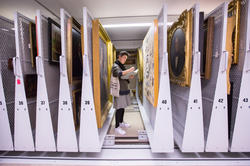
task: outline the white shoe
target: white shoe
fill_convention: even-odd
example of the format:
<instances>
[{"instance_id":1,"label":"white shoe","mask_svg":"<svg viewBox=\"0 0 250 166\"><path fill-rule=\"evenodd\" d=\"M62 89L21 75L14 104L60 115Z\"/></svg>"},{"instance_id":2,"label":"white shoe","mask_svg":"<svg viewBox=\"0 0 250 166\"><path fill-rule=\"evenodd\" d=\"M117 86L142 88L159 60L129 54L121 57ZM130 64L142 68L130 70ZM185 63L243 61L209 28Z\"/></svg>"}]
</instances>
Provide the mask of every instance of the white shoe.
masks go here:
<instances>
[{"instance_id":1,"label":"white shoe","mask_svg":"<svg viewBox=\"0 0 250 166\"><path fill-rule=\"evenodd\" d=\"M115 128L115 132L116 134L125 135L126 133L124 130L119 127L117 128Z\"/></svg>"},{"instance_id":2,"label":"white shoe","mask_svg":"<svg viewBox=\"0 0 250 166\"><path fill-rule=\"evenodd\" d=\"M123 122L122 123L121 122L119 126L123 128L130 128L132 126L130 124Z\"/></svg>"}]
</instances>

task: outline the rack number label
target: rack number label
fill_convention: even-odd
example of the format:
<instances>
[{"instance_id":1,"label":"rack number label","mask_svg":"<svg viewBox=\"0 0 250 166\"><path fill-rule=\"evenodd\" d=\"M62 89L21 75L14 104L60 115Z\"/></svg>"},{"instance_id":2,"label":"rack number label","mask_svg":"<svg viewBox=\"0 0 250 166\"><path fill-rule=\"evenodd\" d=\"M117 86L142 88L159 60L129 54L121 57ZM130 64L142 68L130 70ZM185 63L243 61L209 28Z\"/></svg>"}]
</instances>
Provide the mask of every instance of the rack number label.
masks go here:
<instances>
[{"instance_id":1,"label":"rack number label","mask_svg":"<svg viewBox=\"0 0 250 166\"><path fill-rule=\"evenodd\" d=\"M67 101L63 101L63 105L67 105Z\"/></svg>"},{"instance_id":2,"label":"rack number label","mask_svg":"<svg viewBox=\"0 0 250 166\"><path fill-rule=\"evenodd\" d=\"M222 98L218 100L219 103L223 103L223 99Z\"/></svg>"},{"instance_id":3,"label":"rack number label","mask_svg":"<svg viewBox=\"0 0 250 166\"><path fill-rule=\"evenodd\" d=\"M162 100L162 104L167 104L167 100Z\"/></svg>"},{"instance_id":4,"label":"rack number label","mask_svg":"<svg viewBox=\"0 0 250 166\"><path fill-rule=\"evenodd\" d=\"M244 102L248 102L248 98L244 98L243 101Z\"/></svg>"},{"instance_id":5,"label":"rack number label","mask_svg":"<svg viewBox=\"0 0 250 166\"><path fill-rule=\"evenodd\" d=\"M85 101L85 105L90 105L90 101L86 100L88 101Z\"/></svg>"},{"instance_id":6,"label":"rack number label","mask_svg":"<svg viewBox=\"0 0 250 166\"><path fill-rule=\"evenodd\" d=\"M23 105L23 101L19 101L19 105Z\"/></svg>"}]
</instances>

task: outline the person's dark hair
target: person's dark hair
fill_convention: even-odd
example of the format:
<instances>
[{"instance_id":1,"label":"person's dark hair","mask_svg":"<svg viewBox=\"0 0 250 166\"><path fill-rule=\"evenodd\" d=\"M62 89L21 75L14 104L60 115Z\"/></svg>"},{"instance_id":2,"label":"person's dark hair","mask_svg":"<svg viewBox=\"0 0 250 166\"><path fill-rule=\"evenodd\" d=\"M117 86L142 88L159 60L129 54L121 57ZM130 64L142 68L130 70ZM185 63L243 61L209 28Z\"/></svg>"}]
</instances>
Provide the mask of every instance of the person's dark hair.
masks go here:
<instances>
[{"instance_id":1,"label":"person's dark hair","mask_svg":"<svg viewBox=\"0 0 250 166\"><path fill-rule=\"evenodd\" d=\"M129 56L129 53L126 51L122 51L119 53L119 57L125 56Z\"/></svg>"}]
</instances>

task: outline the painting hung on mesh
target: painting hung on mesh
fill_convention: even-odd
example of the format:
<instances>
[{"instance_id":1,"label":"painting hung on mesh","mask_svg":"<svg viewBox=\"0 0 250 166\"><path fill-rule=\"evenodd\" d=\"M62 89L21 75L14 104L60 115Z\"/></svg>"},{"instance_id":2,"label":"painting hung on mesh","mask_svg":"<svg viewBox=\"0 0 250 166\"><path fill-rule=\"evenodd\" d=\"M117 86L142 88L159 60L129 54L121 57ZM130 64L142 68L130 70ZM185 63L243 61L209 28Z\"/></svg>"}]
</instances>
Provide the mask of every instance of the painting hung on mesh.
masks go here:
<instances>
[{"instance_id":1,"label":"painting hung on mesh","mask_svg":"<svg viewBox=\"0 0 250 166\"><path fill-rule=\"evenodd\" d=\"M157 19L156 19L148 31L145 38L144 38L142 47L143 55L143 93L154 107L156 107L157 103L158 91L158 23Z\"/></svg>"}]
</instances>

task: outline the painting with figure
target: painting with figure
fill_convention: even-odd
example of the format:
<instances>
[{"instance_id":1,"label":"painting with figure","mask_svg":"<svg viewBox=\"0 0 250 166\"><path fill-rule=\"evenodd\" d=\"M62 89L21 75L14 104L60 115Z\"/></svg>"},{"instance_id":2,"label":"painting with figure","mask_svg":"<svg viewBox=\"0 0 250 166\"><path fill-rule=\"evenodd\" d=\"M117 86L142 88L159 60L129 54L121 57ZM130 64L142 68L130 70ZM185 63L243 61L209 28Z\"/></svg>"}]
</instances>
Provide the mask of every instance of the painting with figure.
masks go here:
<instances>
[{"instance_id":1,"label":"painting with figure","mask_svg":"<svg viewBox=\"0 0 250 166\"><path fill-rule=\"evenodd\" d=\"M142 49L143 57L143 93L154 107L156 107L157 103L158 91L158 70L159 72L158 65L158 23L157 18L149 29L143 41Z\"/></svg>"},{"instance_id":2,"label":"painting with figure","mask_svg":"<svg viewBox=\"0 0 250 166\"><path fill-rule=\"evenodd\" d=\"M170 55L171 67L173 73L177 78L180 75L184 68L185 62L185 34L181 28L178 28L174 33L171 43Z\"/></svg>"},{"instance_id":3,"label":"painting with figure","mask_svg":"<svg viewBox=\"0 0 250 166\"><path fill-rule=\"evenodd\" d=\"M192 9L188 10L190 11L185 10L179 17L177 22L173 23L171 27L168 28L168 45L169 65L170 81L181 86L190 86L191 79L192 59L192 32L193 18Z\"/></svg>"}]
</instances>

